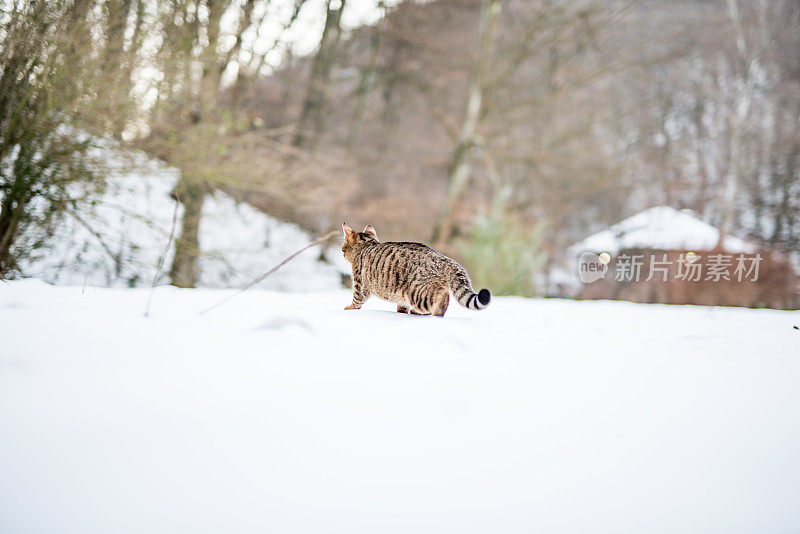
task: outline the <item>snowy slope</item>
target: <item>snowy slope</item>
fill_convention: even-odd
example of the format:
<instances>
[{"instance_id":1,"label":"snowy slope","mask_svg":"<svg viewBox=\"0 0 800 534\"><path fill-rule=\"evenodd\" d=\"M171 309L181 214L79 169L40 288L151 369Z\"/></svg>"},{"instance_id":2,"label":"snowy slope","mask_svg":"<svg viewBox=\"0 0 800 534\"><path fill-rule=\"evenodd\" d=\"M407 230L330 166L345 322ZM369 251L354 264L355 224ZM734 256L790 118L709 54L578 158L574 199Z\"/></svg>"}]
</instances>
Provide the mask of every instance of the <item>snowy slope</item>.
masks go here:
<instances>
[{"instance_id":1,"label":"snowy slope","mask_svg":"<svg viewBox=\"0 0 800 534\"><path fill-rule=\"evenodd\" d=\"M200 247L203 253L199 260L200 287L242 287L315 239L297 226L272 218L244 203L238 203L218 191L206 201L199 235ZM333 239L329 241L330 248L326 254L327 263L319 261L320 247L313 247L259 284L258 288L288 291L307 291L335 289L341 287L341 273L351 273L351 267L344 259L339 249L341 242Z\"/></svg>"},{"instance_id":2,"label":"snowy slope","mask_svg":"<svg viewBox=\"0 0 800 534\"><path fill-rule=\"evenodd\" d=\"M622 249L635 248L661 249L670 250L686 249L698 251L714 249L719 241L719 230L695 217L687 210L680 211L668 206L661 206L645 210L583 240L569 249L578 254L583 251L606 252L613 255ZM756 250L752 244L733 236L726 236L723 248L732 253L750 253Z\"/></svg>"},{"instance_id":3,"label":"snowy slope","mask_svg":"<svg viewBox=\"0 0 800 534\"><path fill-rule=\"evenodd\" d=\"M74 214L69 214L47 235L43 229L34 228L23 239L27 244L43 238L46 244L20 265L23 275L62 285L89 285L113 287L145 287L151 284L158 263L167 244L175 211L175 203L170 194L179 178L179 172L137 151L123 151L114 145L95 149L94 157L108 166L105 189L98 197L77 191L78 205ZM209 287L241 287L311 241L312 237L295 225L277 220L245 204L238 204L227 195L218 192L206 198L199 236L201 255L199 261L199 285ZM327 254L331 263L317 261L321 251L317 246L295 259L289 268L279 271L262 284L261 288L297 291L334 289L341 286L340 272L349 272L349 267L339 253ZM175 246L168 252L160 283L168 283L168 271ZM180 231L181 208L176 231Z\"/></svg>"},{"instance_id":4,"label":"snowy slope","mask_svg":"<svg viewBox=\"0 0 800 534\"><path fill-rule=\"evenodd\" d=\"M56 284L81 284L124 287L151 285L157 263L166 246L174 211L174 202L169 196L179 176L178 172L136 151L123 152L113 147L93 148L93 159L101 161L107 172L104 190L98 195L73 184L72 195L76 203L76 209L65 216L51 229L31 227L23 237L22 249L33 255L21 262L20 268L24 276L37 277ZM45 245L30 252L30 244L40 239Z\"/></svg>"},{"instance_id":5,"label":"snowy slope","mask_svg":"<svg viewBox=\"0 0 800 534\"><path fill-rule=\"evenodd\" d=\"M399 315L386 303L371 300L363 311L342 311L351 296L343 291L294 294L252 290L201 317L196 312L232 291L158 288L149 320L142 317L147 290L54 287L32 280L0 284L0 532L7 534L53 533L417 533L784 533L800 531L800 417L797 312L497 298L486 311L474 312L453 305L444 319Z\"/></svg>"}]
</instances>

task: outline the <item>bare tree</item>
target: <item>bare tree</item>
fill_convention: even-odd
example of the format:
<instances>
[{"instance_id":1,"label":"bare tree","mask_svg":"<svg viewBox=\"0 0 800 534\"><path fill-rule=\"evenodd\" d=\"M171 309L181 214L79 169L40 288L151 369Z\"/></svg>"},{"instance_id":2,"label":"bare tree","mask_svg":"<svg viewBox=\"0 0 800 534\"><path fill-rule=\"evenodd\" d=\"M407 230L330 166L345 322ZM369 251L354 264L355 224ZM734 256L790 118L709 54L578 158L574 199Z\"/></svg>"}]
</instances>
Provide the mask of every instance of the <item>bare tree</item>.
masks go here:
<instances>
[{"instance_id":1,"label":"bare tree","mask_svg":"<svg viewBox=\"0 0 800 534\"><path fill-rule=\"evenodd\" d=\"M385 24L385 14L382 19L373 25L370 31L369 46L369 52L366 64L361 68L359 85L356 94L356 103L348 134L347 145L352 146L355 142L363 121L368 98L375 84L375 76L380 55L380 46ZM377 8L384 14L385 12L385 4L383 0L378 0Z\"/></svg>"},{"instance_id":2,"label":"bare tree","mask_svg":"<svg viewBox=\"0 0 800 534\"><path fill-rule=\"evenodd\" d=\"M468 88L468 94L460 133L452 155L452 159L448 173L448 194L431 235L431 241L435 243L446 242L450 239L452 228L452 216L454 207L459 201L470 174L470 152L477 143L476 131L481 112L484 87L486 83L487 68L490 60L496 20L501 8L501 0L484 0L481 10L478 38L478 42Z\"/></svg>"},{"instance_id":3,"label":"bare tree","mask_svg":"<svg viewBox=\"0 0 800 534\"><path fill-rule=\"evenodd\" d=\"M346 4L346 0L328 0L326 7L326 15L324 28L317 52L312 63L311 74L306 95L293 144L299 147L313 147L322 129L329 81L332 68L341 33L341 16Z\"/></svg>"},{"instance_id":4,"label":"bare tree","mask_svg":"<svg viewBox=\"0 0 800 534\"><path fill-rule=\"evenodd\" d=\"M759 32L753 43L748 46L740 14L738 0L727 0L728 15L734 32L736 47L736 59L734 63L734 101L728 106L729 138L729 159L722 204L722 217L720 227L720 244L734 227L737 195L739 186L742 163L742 143L743 129L750 113L760 60L765 38L767 0L759 0L758 7Z\"/></svg>"}]
</instances>

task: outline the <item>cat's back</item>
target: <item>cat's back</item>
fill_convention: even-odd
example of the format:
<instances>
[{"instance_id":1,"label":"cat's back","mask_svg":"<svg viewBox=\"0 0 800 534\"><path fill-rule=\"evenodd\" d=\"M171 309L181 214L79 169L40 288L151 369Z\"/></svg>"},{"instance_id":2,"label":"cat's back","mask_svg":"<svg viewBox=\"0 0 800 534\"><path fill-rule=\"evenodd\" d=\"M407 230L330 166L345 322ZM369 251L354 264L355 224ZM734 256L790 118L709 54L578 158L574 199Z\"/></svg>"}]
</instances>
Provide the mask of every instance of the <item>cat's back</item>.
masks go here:
<instances>
[{"instance_id":1,"label":"cat's back","mask_svg":"<svg viewBox=\"0 0 800 534\"><path fill-rule=\"evenodd\" d=\"M376 259L382 258L396 262L411 262L419 266L424 266L428 264L435 265L447 264L454 261L424 244L415 242L382 242L373 247L373 253Z\"/></svg>"},{"instance_id":2,"label":"cat's back","mask_svg":"<svg viewBox=\"0 0 800 534\"><path fill-rule=\"evenodd\" d=\"M430 282L439 280L445 285L456 265L453 260L445 256L426 245L414 242L381 242L370 247L365 258L364 273L371 284L371 289L386 299L415 282Z\"/></svg>"}]
</instances>

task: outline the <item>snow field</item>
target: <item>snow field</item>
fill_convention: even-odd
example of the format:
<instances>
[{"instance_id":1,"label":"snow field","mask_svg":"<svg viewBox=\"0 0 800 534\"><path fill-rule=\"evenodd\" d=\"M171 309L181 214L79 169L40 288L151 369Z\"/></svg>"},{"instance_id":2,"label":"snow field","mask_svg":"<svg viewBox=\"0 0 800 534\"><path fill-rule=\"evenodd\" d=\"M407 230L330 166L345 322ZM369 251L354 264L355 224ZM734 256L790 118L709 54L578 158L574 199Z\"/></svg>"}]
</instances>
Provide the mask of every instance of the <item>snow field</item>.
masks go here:
<instances>
[{"instance_id":1,"label":"snow field","mask_svg":"<svg viewBox=\"0 0 800 534\"><path fill-rule=\"evenodd\" d=\"M646 305L618 302L580 302L498 297L485 311L473 312L452 303L444 319L395 314L392 305L372 298L363 310L343 311L351 296L344 291L291 294L253 289L201 317L196 312L231 294L231 290L157 288L150 319L142 316L148 290L57 287L29 280L0 284L0 533L221 532L320 533L739 532L793 532L800 528L800 417L797 312Z\"/></svg>"}]
</instances>

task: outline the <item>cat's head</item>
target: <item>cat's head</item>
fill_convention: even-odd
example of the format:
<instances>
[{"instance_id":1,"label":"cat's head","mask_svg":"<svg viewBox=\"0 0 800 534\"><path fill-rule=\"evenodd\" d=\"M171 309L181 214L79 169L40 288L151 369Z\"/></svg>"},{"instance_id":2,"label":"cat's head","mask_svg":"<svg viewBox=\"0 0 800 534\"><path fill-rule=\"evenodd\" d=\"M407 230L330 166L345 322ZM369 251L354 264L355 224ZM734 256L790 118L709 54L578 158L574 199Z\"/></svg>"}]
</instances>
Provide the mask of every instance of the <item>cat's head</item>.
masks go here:
<instances>
[{"instance_id":1,"label":"cat's head","mask_svg":"<svg viewBox=\"0 0 800 534\"><path fill-rule=\"evenodd\" d=\"M342 251L345 258L352 263L356 253L364 246L378 242L377 234L374 228L370 225L366 226L362 232L356 232L345 223L342 223L343 235L343 240Z\"/></svg>"}]
</instances>

